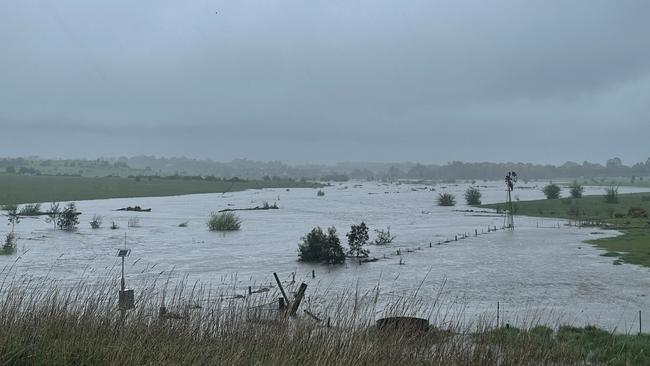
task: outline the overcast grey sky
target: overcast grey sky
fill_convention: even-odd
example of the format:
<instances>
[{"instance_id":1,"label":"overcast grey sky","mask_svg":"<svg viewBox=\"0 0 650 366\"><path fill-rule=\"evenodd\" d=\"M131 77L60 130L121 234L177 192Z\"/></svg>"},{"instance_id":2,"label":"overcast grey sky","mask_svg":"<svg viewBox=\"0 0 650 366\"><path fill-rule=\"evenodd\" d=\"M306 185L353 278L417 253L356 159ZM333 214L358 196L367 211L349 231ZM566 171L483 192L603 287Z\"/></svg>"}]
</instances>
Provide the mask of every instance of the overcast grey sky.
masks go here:
<instances>
[{"instance_id":1,"label":"overcast grey sky","mask_svg":"<svg viewBox=\"0 0 650 366\"><path fill-rule=\"evenodd\" d=\"M450 160L481 161L522 161L558 163L568 160L601 161L617 155L630 164L650 157L650 1L462 1L306 0L160 1L7 0L0 2L0 156L90 157L147 154L209 158L225 161L240 157L258 160L282 160L290 163L350 161L412 161L441 164Z\"/></svg>"}]
</instances>

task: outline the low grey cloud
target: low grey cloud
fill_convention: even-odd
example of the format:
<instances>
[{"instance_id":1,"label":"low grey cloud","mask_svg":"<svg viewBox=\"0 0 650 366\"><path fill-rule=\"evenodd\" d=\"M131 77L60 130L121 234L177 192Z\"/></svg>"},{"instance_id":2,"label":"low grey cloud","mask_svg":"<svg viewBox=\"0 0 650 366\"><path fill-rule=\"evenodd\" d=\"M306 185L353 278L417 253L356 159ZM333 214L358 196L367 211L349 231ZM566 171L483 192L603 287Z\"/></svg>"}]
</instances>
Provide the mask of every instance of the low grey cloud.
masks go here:
<instances>
[{"instance_id":1,"label":"low grey cloud","mask_svg":"<svg viewBox=\"0 0 650 366\"><path fill-rule=\"evenodd\" d=\"M234 2L122 1L105 2L26 0L0 3L0 70L0 126L5 137L0 155L86 156L90 157L140 154L179 155L227 160L239 157L294 162L328 162L348 160L444 162L451 160L514 160L557 163L566 160L598 160L618 155L629 162L643 160L650 154L644 137L650 136L650 3L643 1L406 1L238 1Z\"/></svg>"}]
</instances>

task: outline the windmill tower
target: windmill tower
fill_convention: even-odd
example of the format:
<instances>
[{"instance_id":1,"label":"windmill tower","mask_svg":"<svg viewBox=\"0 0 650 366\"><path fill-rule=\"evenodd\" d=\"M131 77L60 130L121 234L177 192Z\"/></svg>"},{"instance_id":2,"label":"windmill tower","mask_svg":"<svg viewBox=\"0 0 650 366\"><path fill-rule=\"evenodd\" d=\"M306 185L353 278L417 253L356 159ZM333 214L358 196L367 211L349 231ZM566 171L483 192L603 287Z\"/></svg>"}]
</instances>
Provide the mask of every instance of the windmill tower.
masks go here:
<instances>
[{"instance_id":1,"label":"windmill tower","mask_svg":"<svg viewBox=\"0 0 650 366\"><path fill-rule=\"evenodd\" d=\"M510 230L514 230L514 214L512 200L512 191L514 190L514 186L517 181L517 174L513 171L509 171L505 178L506 189L507 195L507 203L506 218L505 227L509 228Z\"/></svg>"}]
</instances>

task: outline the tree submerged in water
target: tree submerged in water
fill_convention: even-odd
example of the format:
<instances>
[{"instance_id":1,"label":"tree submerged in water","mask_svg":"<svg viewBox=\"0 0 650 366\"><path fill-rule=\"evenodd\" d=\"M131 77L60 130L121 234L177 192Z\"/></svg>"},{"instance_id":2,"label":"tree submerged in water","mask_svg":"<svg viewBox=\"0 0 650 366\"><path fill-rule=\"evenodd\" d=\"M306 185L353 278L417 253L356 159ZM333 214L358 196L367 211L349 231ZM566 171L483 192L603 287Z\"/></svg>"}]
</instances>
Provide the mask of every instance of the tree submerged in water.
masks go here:
<instances>
[{"instance_id":1,"label":"tree submerged in water","mask_svg":"<svg viewBox=\"0 0 650 366\"><path fill-rule=\"evenodd\" d=\"M316 227L303 237L298 249L300 261L309 262L324 262L328 264L337 264L344 263L346 258L345 253L336 232L336 228L332 227L327 229L326 235L320 227Z\"/></svg>"},{"instance_id":2,"label":"tree submerged in water","mask_svg":"<svg viewBox=\"0 0 650 366\"><path fill-rule=\"evenodd\" d=\"M362 222L358 225L352 225L350 231L346 235L348 241L349 249L348 253L353 256L360 257L368 257L369 251L362 247L369 241L368 228L365 223L366 222Z\"/></svg>"},{"instance_id":3,"label":"tree submerged in water","mask_svg":"<svg viewBox=\"0 0 650 366\"><path fill-rule=\"evenodd\" d=\"M481 203L481 199L482 195L478 187L469 187L464 194L467 205L480 205Z\"/></svg>"},{"instance_id":4,"label":"tree submerged in water","mask_svg":"<svg viewBox=\"0 0 650 366\"><path fill-rule=\"evenodd\" d=\"M61 212L57 217L57 225L61 230L70 231L75 230L79 223L78 216L76 208L76 204L74 202L70 202Z\"/></svg>"},{"instance_id":5,"label":"tree submerged in water","mask_svg":"<svg viewBox=\"0 0 650 366\"><path fill-rule=\"evenodd\" d=\"M582 198L585 189L584 188L581 184L576 181L575 181L570 185L569 190L570 188L570 194L572 198Z\"/></svg>"},{"instance_id":6,"label":"tree submerged in water","mask_svg":"<svg viewBox=\"0 0 650 366\"><path fill-rule=\"evenodd\" d=\"M101 226L103 222L103 217L96 214L95 214L89 223L92 229L99 229Z\"/></svg>"},{"instance_id":7,"label":"tree submerged in water","mask_svg":"<svg viewBox=\"0 0 650 366\"><path fill-rule=\"evenodd\" d=\"M374 230L377 236L373 243L376 245L384 245L392 243L396 236L391 235L390 229L389 225L386 230L378 229Z\"/></svg>"},{"instance_id":8,"label":"tree submerged in water","mask_svg":"<svg viewBox=\"0 0 650 366\"><path fill-rule=\"evenodd\" d=\"M13 232L11 232L6 235L5 240L5 241L0 249L0 255L10 255L14 253L15 253L17 245L16 234Z\"/></svg>"},{"instance_id":9,"label":"tree submerged in water","mask_svg":"<svg viewBox=\"0 0 650 366\"><path fill-rule=\"evenodd\" d=\"M545 186L542 190L547 199L556 199L560 198L560 195L561 189L557 184L550 182L549 184Z\"/></svg>"}]
</instances>

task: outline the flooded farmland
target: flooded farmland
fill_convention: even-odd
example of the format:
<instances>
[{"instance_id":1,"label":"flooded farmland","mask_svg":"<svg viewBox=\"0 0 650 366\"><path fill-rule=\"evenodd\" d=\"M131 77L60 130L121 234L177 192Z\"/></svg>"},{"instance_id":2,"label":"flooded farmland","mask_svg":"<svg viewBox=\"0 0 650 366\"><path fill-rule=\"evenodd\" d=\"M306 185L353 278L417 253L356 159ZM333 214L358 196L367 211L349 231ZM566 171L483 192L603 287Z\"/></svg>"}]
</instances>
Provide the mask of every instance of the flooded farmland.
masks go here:
<instances>
[{"instance_id":1,"label":"flooded farmland","mask_svg":"<svg viewBox=\"0 0 650 366\"><path fill-rule=\"evenodd\" d=\"M0 257L0 264L16 277L56 281L63 285L74 283L82 278L100 283L120 265L115 251L126 243L132 254L127 260L127 281L137 290L140 282L157 277L198 281L208 286L228 288L245 295L248 286L270 286L275 272L288 281L295 272L295 279L309 284L311 293L339 293L347 291L367 291L377 288L382 298L413 294L417 290L421 301L432 301L440 294L441 305L468 323L483 317L490 320L496 313L496 303L500 304L502 321L518 324L539 319L550 323L593 324L625 332L638 326L638 311L643 310L644 323L650 324L650 269L628 264L614 266L611 259L600 255L604 252L581 241L615 233L600 230L567 227L564 220L515 217L516 231L487 232L489 227L502 228L504 216L491 213L463 212L472 208L464 206L463 194L468 184L415 185L348 182L324 188L325 196L319 197L316 189L268 189L229 193L146 198L77 201L81 222L76 232L65 232L55 229L41 218L25 218L15 227L19 240L18 255ZM397 239L387 246L369 246L371 257L379 258L376 262L360 264L352 259L340 267L297 262L297 246L300 238L316 226L335 226L343 243L350 225L364 220L372 231L389 227ZM280 210L238 211L243 222L241 231L226 234L207 231L206 221L210 212L223 209L261 206L265 202L278 204ZM505 193L500 182L480 183L484 203L504 201ZM529 182L515 190L515 197L522 200L544 198L539 187ZM456 207L437 207L436 198L441 191L456 194ZM104 217L103 228L93 230L88 223L94 213ZM135 205L151 208L151 212L124 212L116 209ZM602 194L602 187L587 187L585 194ZM639 191L633 188L621 189L621 193ZM121 228L109 229L113 220ZM127 224L137 218L135 228Z\"/></svg>"}]
</instances>

